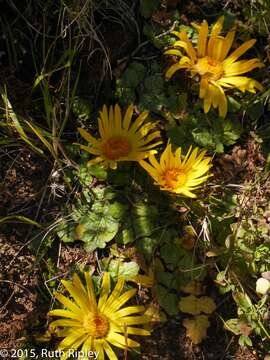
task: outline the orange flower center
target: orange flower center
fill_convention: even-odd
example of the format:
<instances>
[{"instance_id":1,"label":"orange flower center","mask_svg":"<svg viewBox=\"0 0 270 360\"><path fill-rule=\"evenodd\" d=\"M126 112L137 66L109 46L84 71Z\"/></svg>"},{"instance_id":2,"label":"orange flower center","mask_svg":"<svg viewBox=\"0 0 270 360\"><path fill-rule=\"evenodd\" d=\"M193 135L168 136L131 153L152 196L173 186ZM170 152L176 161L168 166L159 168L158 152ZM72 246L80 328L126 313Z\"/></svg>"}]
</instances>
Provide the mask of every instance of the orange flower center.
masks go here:
<instances>
[{"instance_id":1,"label":"orange flower center","mask_svg":"<svg viewBox=\"0 0 270 360\"><path fill-rule=\"evenodd\" d=\"M210 80L211 80L215 81L220 79L223 75L223 70L222 63L212 58L208 57L204 57L199 59L194 67L195 71L200 75L206 77Z\"/></svg>"},{"instance_id":2,"label":"orange flower center","mask_svg":"<svg viewBox=\"0 0 270 360\"><path fill-rule=\"evenodd\" d=\"M92 313L84 318L83 326L87 333L91 336L95 338L102 338L106 336L109 330L109 323L107 319L104 315L103 315L99 313L92 314Z\"/></svg>"},{"instance_id":3,"label":"orange flower center","mask_svg":"<svg viewBox=\"0 0 270 360\"><path fill-rule=\"evenodd\" d=\"M176 168L172 168L163 173L162 178L162 179L165 183L165 185L164 187L171 189L175 189L183 185L186 181L187 176L183 170Z\"/></svg>"},{"instance_id":4,"label":"orange flower center","mask_svg":"<svg viewBox=\"0 0 270 360\"><path fill-rule=\"evenodd\" d=\"M131 150L131 146L127 138L125 137L120 136L116 136L108 139L102 146L104 155L109 159L112 160L118 160L119 158L127 156L129 154Z\"/></svg>"}]
</instances>

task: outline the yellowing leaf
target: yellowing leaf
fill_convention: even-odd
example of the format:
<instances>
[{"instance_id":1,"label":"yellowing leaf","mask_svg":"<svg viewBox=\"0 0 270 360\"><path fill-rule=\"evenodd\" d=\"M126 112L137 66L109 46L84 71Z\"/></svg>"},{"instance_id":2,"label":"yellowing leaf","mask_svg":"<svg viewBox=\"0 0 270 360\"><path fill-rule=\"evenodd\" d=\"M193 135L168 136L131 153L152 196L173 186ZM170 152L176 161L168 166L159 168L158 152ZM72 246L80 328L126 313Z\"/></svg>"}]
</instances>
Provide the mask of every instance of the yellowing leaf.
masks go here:
<instances>
[{"instance_id":1,"label":"yellowing leaf","mask_svg":"<svg viewBox=\"0 0 270 360\"><path fill-rule=\"evenodd\" d=\"M201 311L200 306L199 299L193 295L189 295L191 296L183 297L182 297L179 303L179 308L182 312L191 314L195 315L200 314Z\"/></svg>"},{"instance_id":2,"label":"yellowing leaf","mask_svg":"<svg viewBox=\"0 0 270 360\"><path fill-rule=\"evenodd\" d=\"M180 311L194 315L197 315L203 312L207 314L211 314L216 308L216 306L212 298L208 297L205 296L200 298L193 295L191 295L186 297L182 297L182 298L179 303L179 307Z\"/></svg>"},{"instance_id":3,"label":"yellowing leaf","mask_svg":"<svg viewBox=\"0 0 270 360\"><path fill-rule=\"evenodd\" d=\"M82 237L86 229L85 230L85 225L83 224L78 224L75 229L75 239L77 240L81 240Z\"/></svg>"},{"instance_id":4,"label":"yellowing leaf","mask_svg":"<svg viewBox=\"0 0 270 360\"><path fill-rule=\"evenodd\" d=\"M130 279L130 280L135 282L140 285L144 287L151 288L153 287L154 283L154 276L150 276L138 274L132 279Z\"/></svg>"},{"instance_id":5,"label":"yellowing leaf","mask_svg":"<svg viewBox=\"0 0 270 360\"><path fill-rule=\"evenodd\" d=\"M206 256L209 257L209 258L218 256L224 253L225 249L222 247L215 247L217 248L213 248L206 252Z\"/></svg>"},{"instance_id":6,"label":"yellowing leaf","mask_svg":"<svg viewBox=\"0 0 270 360\"><path fill-rule=\"evenodd\" d=\"M185 226L184 229L185 233L183 237L181 239L182 247L187 250L191 250L193 249L195 245L196 239L195 240L196 233L192 226Z\"/></svg>"},{"instance_id":7,"label":"yellowing leaf","mask_svg":"<svg viewBox=\"0 0 270 360\"><path fill-rule=\"evenodd\" d=\"M194 344L199 344L207 335L207 330L210 325L210 323L207 316L205 315L201 315L197 316L192 319L184 319L183 324L183 325L186 329L186 336L187 336L191 339Z\"/></svg>"},{"instance_id":8,"label":"yellowing leaf","mask_svg":"<svg viewBox=\"0 0 270 360\"><path fill-rule=\"evenodd\" d=\"M168 321L167 320L167 317L165 313L162 311L161 311L159 307L153 304L150 304L146 309L144 315L148 317L149 321L145 326L145 328L147 328L149 330L155 326L155 324L157 324Z\"/></svg>"},{"instance_id":9,"label":"yellowing leaf","mask_svg":"<svg viewBox=\"0 0 270 360\"><path fill-rule=\"evenodd\" d=\"M201 311L207 314L210 314L214 312L216 308L216 307L215 303L212 298L204 296L205 297L201 297L200 300Z\"/></svg>"},{"instance_id":10,"label":"yellowing leaf","mask_svg":"<svg viewBox=\"0 0 270 360\"><path fill-rule=\"evenodd\" d=\"M186 293L189 294L193 295L197 295L197 296L202 294L203 293L202 284L199 282L194 280L192 281L191 281L187 284L181 287L181 290Z\"/></svg>"}]
</instances>

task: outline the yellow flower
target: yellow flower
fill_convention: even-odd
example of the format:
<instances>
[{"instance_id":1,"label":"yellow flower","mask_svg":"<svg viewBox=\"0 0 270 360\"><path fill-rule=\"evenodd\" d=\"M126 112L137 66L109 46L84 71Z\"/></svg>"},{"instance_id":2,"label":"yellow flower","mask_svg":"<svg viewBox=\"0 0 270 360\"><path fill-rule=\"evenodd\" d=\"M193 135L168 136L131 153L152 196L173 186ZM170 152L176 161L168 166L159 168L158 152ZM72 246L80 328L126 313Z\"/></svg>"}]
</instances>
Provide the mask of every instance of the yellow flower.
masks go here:
<instances>
[{"instance_id":1,"label":"yellow flower","mask_svg":"<svg viewBox=\"0 0 270 360\"><path fill-rule=\"evenodd\" d=\"M169 55L180 56L179 62L170 66L165 75L169 79L177 70L184 69L188 69L193 77L197 73L200 77L200 98L204 99L204 112L207 113L211 106L219 109L219 116L225 117L227 113L227 100L223 88L228 89L237 88L243 92L247 91L255 93L256 89L262 90L262 85L255 80L245 76L239 76L252 70L264 66L257 57L249 60L238 60L245 52L253 46L256 41L255 39L247 41L235 50L229 56L228 54L231 48L235 35L235 31L231 31L224 37L219 34L223 27L224 17L220 17L213 27L208 40L208 23L204 20L201 25L191 24L199 31L196 51L194 48L185 31L178 32L174 31L172 33L180 39L174 43L174 48L166 51L165 54ZM179 48L184 49L187 56L183 55Z\"/></svg>"},{"instance_id":2,"label":"yellow flower","mask_svg":"<svg viewBox=\"0 0 270 360\"><path fill-rule=\"evenodd\" d=\"M140 161L140 164L149 174L162 189L170 192L183 195L189 197L194 198L197 196L191 192L198 188L210 175L205 175L211 167L210 163L211 159L210 157L204 157L206 151L198 152L198 148L193 149L190 147L187 154L181 159L181 148L177 148L174 154L171 149L171 144L168 144L160 158L160 162L157 161L154 155L150 156L149 159L150 164L144 160Z\"/></svg>"},{"instance_id":3,"label":"yellow flower","mask_svg":"<svg viewBox=\"0 0 270 360\"><path fill-rule=\"evenodd\" d=\"M86 285L85 287L76 273L71 281L62 280L62 283L73 299L73 301L60 293L55 294L56 299L65 306L65 309L59 309L51 310L47 315L54 316L58 316L63 318L53 321L50 325L51 329L60 327L57 333L58 336L64 338L58 346L58 350L62 352L61 360L66 360L69 356L72 349L81 353L80 360L86 360L90 358L86 356L92 351L98 353L98 360L104 360L105 353L110 360L118 360L110 344L122 349L138 347L139 343L127 337L129 334L140 335L151 335L148 331L131 325L143 324L147 322L147 317L143 315L136 315L144 311L144 306L131 306L120 309L127 301L135 295L137 289L131 289L121 295L125 281L120 277L113 291L110 294L110 275L105 273L103 279L99 299L97 303L90 274L86 271L85 275ZM137 314L134 316L129 316L132 314Z\"/></svg>"},{"instance_id":4,"label":"yellow flower","mask_svg":"<svg viewBox=\"0 0 270 360\"><path fill-rule=\"evenodd\" d=\"M148 116L149 112L145 111L140 114L137 119L133 122L131 120L134 108L131 104L127 110L123 119L122 120L121 108L116 104L114 108L110 106L109 113L106 105L104 105L98 120L99 133L101 138L97 140L85 130L81 128L77 129L84 139L89 142L90 146L80 145L81 149L98 156L89 162L91 164L101 163L113 169L116 169L118 161L139 161L156 152L157 151L152 149L161 143L161 141L152 142L160 135L159 131L152 131L155 127L155 123L149 122L144 123Z\"/></svg>"}]
</instances>

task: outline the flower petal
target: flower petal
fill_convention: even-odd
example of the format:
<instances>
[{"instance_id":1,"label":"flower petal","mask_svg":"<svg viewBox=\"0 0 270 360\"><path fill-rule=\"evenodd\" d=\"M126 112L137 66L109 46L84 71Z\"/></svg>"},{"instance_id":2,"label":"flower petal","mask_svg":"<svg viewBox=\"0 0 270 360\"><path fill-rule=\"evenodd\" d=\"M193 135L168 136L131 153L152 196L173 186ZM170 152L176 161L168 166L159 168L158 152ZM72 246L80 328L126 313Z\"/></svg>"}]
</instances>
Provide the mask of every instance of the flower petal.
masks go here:
<instances>
[{"instance_id":1,"label":"flower petal","mask_svg":"<svg viewBox=\"0 0 270 360\"><path fill-rule=\"evenodd\" d=\"M233 63L234 62L242 55L254 45L256 41L255 39L250 39L252 40L249 40L244 43L239 47L223 61L223 66L226 67Z\"/></svg>"}]
</instances>

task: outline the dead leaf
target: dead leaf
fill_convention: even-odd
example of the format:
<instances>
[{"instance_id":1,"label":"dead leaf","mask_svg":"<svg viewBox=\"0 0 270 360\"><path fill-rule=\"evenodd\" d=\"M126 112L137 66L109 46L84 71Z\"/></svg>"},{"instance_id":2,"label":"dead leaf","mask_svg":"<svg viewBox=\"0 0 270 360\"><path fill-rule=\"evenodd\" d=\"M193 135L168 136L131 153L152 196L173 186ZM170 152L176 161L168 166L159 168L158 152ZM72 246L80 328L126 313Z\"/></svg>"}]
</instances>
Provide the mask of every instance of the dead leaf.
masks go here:
<instances>
[{"instance_id":1,"label":"dead leaf","mask_svg":"<svg viewBox=\"0 0 270 360\"><path fill-rule=\"evenodd\" d=\"M194 344L200 344L202 340L206 338L207 334L207 330L210 325L210 323L207 316L205 315L200 315L198 316L197 316L192 319L185 319L184 318L183 325L186 329L186 336L190 338Z\"/></svg>"}]
</instances>

